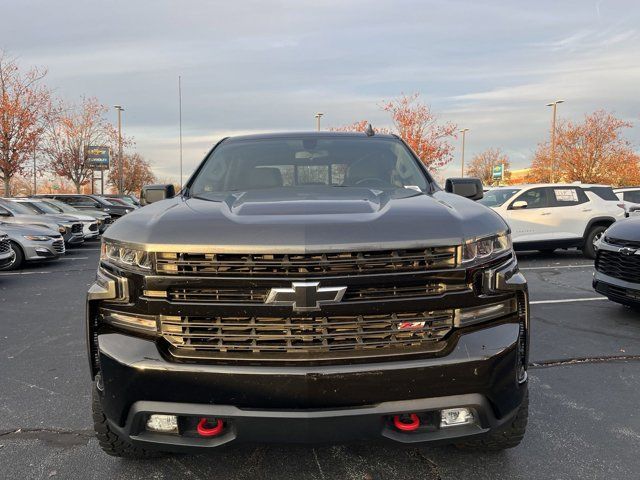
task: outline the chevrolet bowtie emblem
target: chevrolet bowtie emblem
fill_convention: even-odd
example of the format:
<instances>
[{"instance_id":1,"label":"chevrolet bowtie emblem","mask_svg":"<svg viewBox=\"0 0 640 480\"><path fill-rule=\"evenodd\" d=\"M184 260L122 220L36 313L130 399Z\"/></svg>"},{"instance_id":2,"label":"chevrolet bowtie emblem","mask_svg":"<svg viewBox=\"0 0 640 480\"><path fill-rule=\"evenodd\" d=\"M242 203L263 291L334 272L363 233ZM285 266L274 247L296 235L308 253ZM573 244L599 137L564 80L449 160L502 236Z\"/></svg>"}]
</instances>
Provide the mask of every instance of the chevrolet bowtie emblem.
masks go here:
<instances>
[{"instance_id":1,"label":"chevrolet bowtie emblem","mask_svg":"<svg viewBox=\"0 0 640 480\"><path fill-rule=\"evenodd\" d=\"M347 287L320 287L318 282L305 283L301 282L293 282L291 288L272 288L269 293L264 303L275 305L281 305L292 306L294 311L315 311L320 310L320 306L324 304L337 303L341 301Z\"/></svg>"},{"instance_id":2,"label":"chevrolet bowtie emblem","mask_svg":"<svg viewBox=\"0 0 640 480\"><path fill-rule=\"evenodd\" d=\"M638 254L638 253L637 249L628 247L624 247L620 249L619 252L620 253L624 255L629 255Z\"/></svg>"}]
</instances>

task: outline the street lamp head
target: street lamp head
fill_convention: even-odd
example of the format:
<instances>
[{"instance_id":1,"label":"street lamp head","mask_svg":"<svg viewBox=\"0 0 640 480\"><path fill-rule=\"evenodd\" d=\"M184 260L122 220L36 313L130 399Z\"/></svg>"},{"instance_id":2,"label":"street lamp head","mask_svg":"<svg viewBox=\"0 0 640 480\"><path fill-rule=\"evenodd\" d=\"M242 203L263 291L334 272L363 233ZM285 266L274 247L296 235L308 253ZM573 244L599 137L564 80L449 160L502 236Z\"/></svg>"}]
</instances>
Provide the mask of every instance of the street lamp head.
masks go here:
<instances>
[{"instance_id":1,"label":"street lamp head","mask_svg":"<svg viewBox=\"0 0 640 480\"><path fill-rule=\"evenodd\" d=\"M114 105L114 108L118 109L116 110L124 111L124 108L120 105Z\"/></svg>"},{"instance_id":2,"label":"street lamp head","mask_svg":"<svg viewBox=\"0 0 640 480\"><path fill-rule=\"evenodd\" d=\"M546 106L552 106L562 103L564 103L564 100L556 100L556 101L546 104Z\"/></svg>"},{"instance_id":3,"label":"street lamp head","mask_svg":"<svg viewBox=\"0 0 640 480\"><path fill-rule=\"evenodd\" d=\"M469 128L465 128L459 131L462 133L466 133L465 132L469 131Z\"/></svg>"},{"instance_id":4,"label":"street lamp head","mask_svg":"<svg viewBox=\"0 0 640 480\"><path fill-rule=\"evenodd\" d=\"M315 114L315 118L319 118L323 116L325 114L321 112L319 112Z\"/></svg>"}]
</instances>

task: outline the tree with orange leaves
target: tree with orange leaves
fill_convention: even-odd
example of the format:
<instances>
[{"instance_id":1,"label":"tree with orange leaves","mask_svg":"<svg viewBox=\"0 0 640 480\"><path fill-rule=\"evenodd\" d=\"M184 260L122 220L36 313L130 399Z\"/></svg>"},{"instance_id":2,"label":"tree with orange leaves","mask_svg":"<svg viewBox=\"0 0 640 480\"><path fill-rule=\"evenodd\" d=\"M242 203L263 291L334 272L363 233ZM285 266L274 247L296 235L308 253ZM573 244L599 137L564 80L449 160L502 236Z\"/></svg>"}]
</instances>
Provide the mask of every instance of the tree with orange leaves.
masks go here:
<instances>
[{"instance_id":1,"label":"tree with orange leaves","mask_svg":"<svg viewBox=\"0 0 640 480\"><path fill-rule=\"evenodd\" d=\"M143 185L155 183L156 178L151 169L149 162L136 152L131 155L123 155L124 164L123 187L124 194L134 194L139 195ZM116 191L118 187L119 164L117 164L110 170L108 184Z\"/></svg>"},{"instance_id":2,"label":"tree with orange leaves","mask_svg":"<svg viewBox=\"0 0 640 480\"><path fill-rule=\"evenodd\" d=\"M504 165L504 178L508 179L510 175L510 162L508 156L498 148L490 148L480 153L475 155L467 168L466 173L469 176L480 178L485 186L494 183L493 174L493 167L497 165Z\"/></svg>"},{"instance_id":3,"label":"tree with orange leaves","mask_svg":"<svg viewBox=\"0 0 640 480\"><path fill-rule=\"evenodd\" d=\"M117 130L104 118L109 109L94 98L83 98L80 105L72 105L61 102L54 109L55 113L47 123L44 152L49 159L51 171L57 175L72 181L78 193L83 185L90 183L93 172L85 163L84 152L85 147L90 145L111 146L111 152L115 151L114 147L117 141ZM123 138L123 144L126 146L132 143L131 139Z\"/></svg>"},{"instance_id":4,"label":"tree with orange leaves","mask_svg":"<svg viewBox=\"0 0 640 480\"><path fill-rule=\"evenodd\" d=\"M527 180L533 182L547 182L551 176L552 163L554 172L553 177L564 182L579 181L585 183L599 183L615 185L624 185L636 183L640 177L639 157L634 152L629 141L622 136L623 129L632 127L631 123L618 118L602 109L585 116L583 123L566 122L559 124L556 131L555 161L552 162L549 143L541 143L535 153Z\"/></svg>"},{"instance_id":5,"label":"tree with orange leaves","mask_svg":"<svg viewBox=\"0 0 640 480\"><path fill-rule=\"evenodd\" d=\"M46 74L46 70L35 68L22 72L14 59L0 50L0 176L4 184L4 195L11 196L11 181L13 177L24 172L26 165L31 163L31 159L40 141L43 131L43 118L47 116L50 94L41 81Z\"/></svg>"},{"instance_id":6,"label":"tree with orange leaves","mask_svg":"<svg viewBox=\"0 0 640 480\"><path fill-rule=\"evenodd\" d=\"M420 102L418 92L411 95L402 95L400 98L384 102L381 106L382 110L388 112L391 116L395 129L391 130L384 128L376 128L375 131L379 133L397 133L412 149L422 161L433 171L443 167L453 160L453 147L450 141L456 138L457 126L450 122L440 124L437 117L431 110L429 106ZM362 120L349 125L332 129L336 131L364 131L368 124L367 120Z\"/></svg>"}]
</instances>

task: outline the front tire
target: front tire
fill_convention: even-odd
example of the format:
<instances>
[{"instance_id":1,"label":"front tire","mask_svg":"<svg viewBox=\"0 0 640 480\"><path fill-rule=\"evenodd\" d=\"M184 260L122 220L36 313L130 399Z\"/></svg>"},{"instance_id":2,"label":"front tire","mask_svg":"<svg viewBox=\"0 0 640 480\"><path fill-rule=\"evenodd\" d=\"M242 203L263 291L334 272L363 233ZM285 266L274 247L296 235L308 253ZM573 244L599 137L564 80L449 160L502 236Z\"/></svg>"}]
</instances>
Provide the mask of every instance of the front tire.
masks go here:
<instances>
[{"instance_id":1,"label":"front tire","mask_svg":"<svg viewBox=\"0 0 640 480\"><path fill-rule=\"evenodd\" d=\"M591 259L595 259L596 255L596 249L594 243L602 236L604 232L608 227L606 226L596 226L590 229L586 237L584 245L582 250L585 257Z\"/></svg>"},{"instance_id":2,"label":"front tire","mask_svg":"<svg viewBox=\"0 0 640 480\"><path fill-rule=\"evenodd\" d=\"M94 382L92 393L92 409L94 428L99 444L103 451L111 456L119 457L140 459L160 457L163 453L147 450L134 445L127 439L120 437L109 425L103 411L100 399L100 394Z\"/></svg>"},{"instance_id":3,"label":"front tire","mask_svg":"<svg viewBox=\"0 0 640 480\"><path fill-rule=\"evenodd\" d=\"M528 387L522 402L516 415L511 422L511 423L499 430L491 432L486 436L477 440L471 440L456 445L458 448L466 450L497 451L516 447L520 444L525 434L528 420L528 410L529 404Z\"/></svg>"}]
</instances>

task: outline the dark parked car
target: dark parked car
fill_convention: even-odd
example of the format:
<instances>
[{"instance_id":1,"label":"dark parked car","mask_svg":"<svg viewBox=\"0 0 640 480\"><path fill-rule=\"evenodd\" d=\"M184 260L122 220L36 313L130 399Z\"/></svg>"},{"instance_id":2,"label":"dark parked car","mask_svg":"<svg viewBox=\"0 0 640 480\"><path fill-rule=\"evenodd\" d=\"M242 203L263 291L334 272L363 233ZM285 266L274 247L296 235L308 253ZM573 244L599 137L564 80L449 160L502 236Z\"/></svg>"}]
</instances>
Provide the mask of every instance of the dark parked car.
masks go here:
<instances>
[{"instance_id":1,"label":"dark parked car","mask_svg":"<svg viewBox=\"0 0 640 480\"><path fill-rule=\"evenodd\" d=\"M448 442L470 448L503 449L518 445L526 430L528 403L529 308L526 281L519 272L506 223L493 211L471 200L483 196L479 180L449 179L444 192L399 137L368 134L277 134L227 138L215 146L177 197L159 200L174 189L168 185L143 188L142 204L150 204L123 217L105 232L97 278L88 293L87 338L93 390L93 416L98 439L106 453L119 456L145 456L157 451L206 451L231 442L326 442L380 439L401 443Z\"/></svg>"},{"instance_id":2,"label":"dark parked car","mask_svg":"<svg viewBox=\"0 0 640 480\"><path fill-rule=\"evenodd\" d=\"M130 194L122 194L124 195L116 194L103 194L102 196L110 200L112 199L116 199L124 201L125 203L135 207L140 207L140 203L138 198L134 195Z\"/></svg>"},{"instance_id":3,"label":"dark parked car","mask_svg":"<svg viewBox=\"0 0 640 480\"><path fill-rule=\"evenodd\" d=\"M47 197L62 201L78 209L99 210L109 214L109 215L115 219L120 217L134 210L134 207L132 207L121 205L115 205L99 195L83 194L48 194L44 195L39 195L36 197Z\"/></svg>"},{"instance_id":4,"label":"dark parked car","mask_svg":"<svg viewBox=\"0 0 640 480\"><path fill-rule=\"evenodd\" d=\"M618 221L605 231L597 246L597 254L595 262L595 271L593 285L596 291L608 297L612 301L635 307L640 309L640 217L633 217Z\"/></svg>"}]
</instances>

